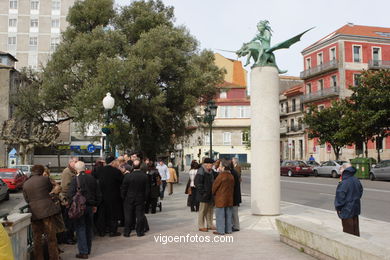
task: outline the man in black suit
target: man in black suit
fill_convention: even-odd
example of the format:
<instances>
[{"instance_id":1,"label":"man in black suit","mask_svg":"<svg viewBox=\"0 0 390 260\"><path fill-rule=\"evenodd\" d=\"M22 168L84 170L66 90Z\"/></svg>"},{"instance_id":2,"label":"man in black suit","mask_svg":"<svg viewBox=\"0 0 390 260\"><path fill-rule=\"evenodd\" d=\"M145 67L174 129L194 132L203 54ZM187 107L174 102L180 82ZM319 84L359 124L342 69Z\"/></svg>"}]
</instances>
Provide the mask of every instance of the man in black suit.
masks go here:
<instances>
[{"instance_id":1,"label":"man in black suit","mask_svg":"<svg viewBox=\"0 0 390 260\"><path fill-rule=\"evenodd\" d=\"M121 195L124 201L124 213L125 217L124 236L129 238L131 229L136 220L136 228L137 236L143 236L145 231L145 202L148 197L150 188L149 187L149 182L148 177L145 173L140 170L140 160L136 158L133 162L133 172L125 175L121 188Z\"/></svg>"},{"instance_id":2,"label":"man in black suit","mask_svg":"<svg viewBox=\"0 0 390 260\"><path fill-rule=\"evenodd\" d=\"M99 184L102 194L102 214L99 218L100 225L99 231L100 235L104 237L104 232L108 229L110 237L122 235L117 231L118 225L118 221L121 217L123 211L122 206L122 199L120 193L120 188L123 179L123 175L119 169L119 162L112 157L108 157L106 160L108 165L104 166L100 171L99 178Z\"/></svg>"}]
</instances>

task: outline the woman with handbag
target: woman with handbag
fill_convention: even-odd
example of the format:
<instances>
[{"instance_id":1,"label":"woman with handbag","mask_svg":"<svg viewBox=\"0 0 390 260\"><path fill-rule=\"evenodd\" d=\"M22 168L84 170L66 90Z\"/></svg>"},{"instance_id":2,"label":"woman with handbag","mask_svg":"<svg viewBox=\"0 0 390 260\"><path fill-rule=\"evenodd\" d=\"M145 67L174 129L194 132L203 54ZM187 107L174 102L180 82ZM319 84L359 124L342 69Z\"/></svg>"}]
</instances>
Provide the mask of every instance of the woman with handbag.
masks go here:
<instances>
[{"instance_id":1,"label":"woman with handbag","mask_svg":"<svg viewBox=\"0 0 390 260\"><path fill-rule=\"evenodd\" d=\"M188 193L188 205L190 208L192 213L193 212L198 212L199 210L199 202L197 198L197 193L194 181L195 179L195 177L199 168L199 164L195 161L197 160L193 160L191 163L191 168L189 172L189 179L187 184L186 193L187 195Z\"/></svg>"}]
</instances>

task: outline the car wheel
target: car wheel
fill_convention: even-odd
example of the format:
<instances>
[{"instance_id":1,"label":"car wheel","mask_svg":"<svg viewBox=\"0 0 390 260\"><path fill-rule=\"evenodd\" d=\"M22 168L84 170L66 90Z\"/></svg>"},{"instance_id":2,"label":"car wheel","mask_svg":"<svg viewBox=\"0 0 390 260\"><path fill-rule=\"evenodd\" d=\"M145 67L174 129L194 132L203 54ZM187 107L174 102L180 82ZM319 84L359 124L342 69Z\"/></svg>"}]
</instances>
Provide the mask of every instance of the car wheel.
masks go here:
<instances>
[{"instance_id":1,"label":"car wheel","mask_svg":"<svg viewBox=\"0 0 390 260\"><path fill-rule=\"evenodd\" d=\"M374 174L372 173L370 173L369 178L372 182L373 181L376 179Z\"/></svg>"},{"instance_id":2,"label":"car wheel","mask_svg":"<svg viewBox=\"0 0 390 260\"><path fill-rule=\"evenodd\" d=\"M337 178L338 175L336 171L332 171L331 175L333 178Z\"/></svg>"},{"instance_id":3,"label":"car wheel","mask_svg":"<svg viewBox=\"0 0 390 260\"><path fill-rule=\"evenodd\" d=\"M318 171L316 170L314 170L313 173L315 177L316 177L320 176L318 175Z\"/></svg>"},{"instance_id":4,"label":"car wheel","mask_svg":"<svg viewBox=\"0 0 390 260\"><path fill-rule=\"evenodd\" d=\"M8 201L9 199L9 191L7 191L7 194L4 200Z\"/></svg>"},{"instance_id":5,"label":"car wheel","mask_svg":"<svg viewBox=\"0 0 390 260\"><path fill-rule=\"evenodd\" d=\"M288 176L291 177L293 176L293 174L291 170L288 171Z\"/></svg>"}]
</instances>

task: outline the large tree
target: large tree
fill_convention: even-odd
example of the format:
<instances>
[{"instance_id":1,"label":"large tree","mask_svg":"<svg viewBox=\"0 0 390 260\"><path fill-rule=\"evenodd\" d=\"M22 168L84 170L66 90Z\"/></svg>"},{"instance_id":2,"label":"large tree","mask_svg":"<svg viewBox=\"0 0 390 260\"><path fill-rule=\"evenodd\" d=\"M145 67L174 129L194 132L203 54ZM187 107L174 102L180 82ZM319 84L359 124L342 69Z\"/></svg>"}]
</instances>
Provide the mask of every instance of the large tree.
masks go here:
<instances>
[{"instance_id":1,"label":"large tree","mask_svg":"<svg viewBox=\"0 0 390 260\"><path fill-rule=\"evenodd\" d=\"M38 104L43 104L47 115L54 112L56 121L72 119L82 125L103 122L103 110L101 102L106 93L110 92L116 101L116 105L122 108L123 117L114 117L114 141L122 146L141 149L149 156L153 156L168 149L172 143L172 136L180 137L186 134L188 117L196 113L195 108L198 104L211 98L215 93L215 86L223 80L223 72L214 65L214 54L206 50L200 51L196 39L190 35L186 28L174 25L173 7L165 7L161 0L151 1L136 1L118 10L113 10L113 0L86 0L77 2L70 10L68 17L69 27L63 34L63 40L39 77L35 95ZM31 109L28 116L42 121L42 109ZM20 111L23 111L23 104L19 102Z\"/></svg>"},{"instance_id":2,"label":"large tree","mask_svg":"<svg viewBox=\"0 0 390 260\"><path fill-rule=\"evenodd\" d=\"M343 146L350 144L354 141L351 135L343 129L344 123L343 123L348 109L345 100L337 100L332 102L332 106L325 108L321 110L314 106L310 106L308 111L305 115L303 121L307 127L308 137L311 138L318 138L320 144L324 144L329 143L332 147L337 161L339 159L340 151Z\"/></svg>"}]
</instances>

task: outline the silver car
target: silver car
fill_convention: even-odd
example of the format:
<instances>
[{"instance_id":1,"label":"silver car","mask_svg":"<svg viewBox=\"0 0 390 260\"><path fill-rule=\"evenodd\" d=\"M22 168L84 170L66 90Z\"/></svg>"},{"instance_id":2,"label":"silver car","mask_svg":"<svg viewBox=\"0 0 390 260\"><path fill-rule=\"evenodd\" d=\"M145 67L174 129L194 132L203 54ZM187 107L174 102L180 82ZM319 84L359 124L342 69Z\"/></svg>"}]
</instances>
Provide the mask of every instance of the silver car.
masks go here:
<instances>
[{"instance_id":1,"label":"silver car","mask_svg":"<svg viewBox=\"0 0 390 260\"><path fill-rule=\"evenodd\" d=\"M4 181L0 179L0 201L5 200L9 200L9 191L8 186Z\"/></svg>"},{"instance_id":2,"label":"silver car","mask_svg":"<svg viewBox=\"0 0 390 260\"><path fill-rule=\"evenodd\" d=\"M371 168L369 176L370 180L379 180L377 179L386 180L390 180L390 160L384 160L382 161Z\"/></svg>"},{"instance_id":3,"label":"silver car","mask_svg":"<svg viewBox=\"0 0 390 260\"><path fill-rule=\"evenodd\" d=\"M334 178L336 178L341 175L339 170L342 164L345 163L346 163L346 161L332 160L331 161L327 161L320 164L322 165L316 167L315 166L313 170L314 176L330 176Z\"/></svg>"}]
</instances>

